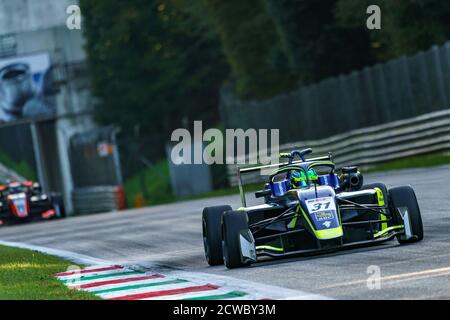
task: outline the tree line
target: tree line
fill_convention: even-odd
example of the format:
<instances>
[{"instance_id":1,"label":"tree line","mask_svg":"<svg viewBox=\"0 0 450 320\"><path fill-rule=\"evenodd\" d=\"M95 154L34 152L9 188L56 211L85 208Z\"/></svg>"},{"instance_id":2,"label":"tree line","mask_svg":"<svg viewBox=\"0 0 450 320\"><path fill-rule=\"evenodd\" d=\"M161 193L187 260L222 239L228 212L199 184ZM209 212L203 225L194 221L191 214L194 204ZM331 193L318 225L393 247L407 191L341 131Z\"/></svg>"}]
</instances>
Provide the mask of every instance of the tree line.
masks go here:
<instances>
[{"instance_id":1,"label":"tree line","mask_svg":"<svg viewBox=\"0 0 450 320\"><path fill-rule=\"evenodd\" d=\"M96 97L96 115L99 123L112 123L120 125L125 135L132 136L138 128L146 135L161 136L161 147L173 129L188 126L195 120L203 120L206 127L219 124L218 101L220 89L225 82L231 84L236 95L243 99L267 99L300 86L406 54L411 54L450 39L450 2L439 0L291 0L126 0L80 0L93 95ZM368 30L366 8L374 3L381 8L381 30Z\"/></svg>"}]
</instances>

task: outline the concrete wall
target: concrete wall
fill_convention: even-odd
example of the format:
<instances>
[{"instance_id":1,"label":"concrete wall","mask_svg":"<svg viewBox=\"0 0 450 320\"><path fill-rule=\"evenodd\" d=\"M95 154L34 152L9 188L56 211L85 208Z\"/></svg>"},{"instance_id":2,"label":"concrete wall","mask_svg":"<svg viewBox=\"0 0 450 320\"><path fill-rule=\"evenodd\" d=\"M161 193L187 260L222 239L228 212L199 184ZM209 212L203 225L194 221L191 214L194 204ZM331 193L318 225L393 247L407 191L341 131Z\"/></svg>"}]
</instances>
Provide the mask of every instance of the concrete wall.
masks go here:
<instances>
[{"instance_id":1,"label":"concrete wall","mask_svg":"<svg viewBox=\"0 0 450 320\"><path fill-rule=\"evenodd\" d=\"M68 30L65 25L63 26L57 26L47 29L33 30L15 34L15 36L17 47L16 51L17 55L23 55L43 51L49 52L53 62L78 63L84 61L86 56L83 49L84 43L83 35L81 30Z\"/></svg>"},{"instance_id":2,"label":"concrete wall","mask_svg":"<svg viewBox=\"0 0 450 320\"><path fill-rule=\"evenodd\" d=\"M61 169L60 176L65 201L68 212L72 210L71 195L73 184L70 169L70 162L68 151L70 137L74 134L91 130L97 126L89 113L93 106L89 84L89 75L85 61L84 42L82 30L69 30L66 26L67 15L66 10L69 5L78 4L78 0L0 0L0 37L7 35L13 37L15 41L15 56L27 55L39 52L49 52L51 64L56 67L62 77L59 92L55 97L58 115L63 117L56 120L56 126L57 152ZM51 170L44 167L37 170Z\"/></svg>"},{"instance_id":3,"label":"concrete wall","mask_svg":"<svg viewBox=\"0 0 450 320\"><path fill-rule=\"evenodd\" d=\"M66 9L69 5L78 4L78 0L0 0L0 35L12 33L19 33L51 28L65 25L67 17Z\"/></svg>"}]
</instances>

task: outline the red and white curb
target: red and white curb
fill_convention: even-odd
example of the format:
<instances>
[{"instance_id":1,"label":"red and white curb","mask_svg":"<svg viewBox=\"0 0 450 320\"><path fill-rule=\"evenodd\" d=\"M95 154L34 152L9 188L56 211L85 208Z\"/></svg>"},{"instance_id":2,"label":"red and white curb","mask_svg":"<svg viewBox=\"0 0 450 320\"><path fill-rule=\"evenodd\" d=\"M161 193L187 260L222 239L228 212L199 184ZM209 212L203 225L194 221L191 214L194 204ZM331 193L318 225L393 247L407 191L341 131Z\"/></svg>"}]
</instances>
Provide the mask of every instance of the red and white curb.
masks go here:
<instances>
[{"instance_id":1,"label":"red and white curb","mask_svg":"<svg viewBox=\"0 0 450 320\"><path fill-rule=\"evenodd\" d=\"M114 266L101 266L89 267L84 270L59 273L55 275L58 279L62 281L70 288L75 288L93 293L104 299L113 300L138 300L161 299L234 299L249 296L246 292L241 292L216 285L205 281L199 282L195 282L185 279L159 273L143 272L136 271L122 266L112 265Z\"/></svg>"},{"instance_id":2,"label":"red and white curb","mask_svg":"<svg viewBox=\"0 0 450 320\"><path fill-rule=\"evenodd\" d=\"M329 298L311 293L274 286L266 285L224 276L186 271L169 270L154 266L131 265L123 264L119 265L103 260L66 251L14 242L0 241L0 245L12 246L36 251L60 257L78 264L90 265L83 269L76 269L58 273L54 275L68 287L90 292L104 299L111 300L226 300L244 299L249 300L272 299L297 299L320 300Z\"/></svg>"}]
</instances>

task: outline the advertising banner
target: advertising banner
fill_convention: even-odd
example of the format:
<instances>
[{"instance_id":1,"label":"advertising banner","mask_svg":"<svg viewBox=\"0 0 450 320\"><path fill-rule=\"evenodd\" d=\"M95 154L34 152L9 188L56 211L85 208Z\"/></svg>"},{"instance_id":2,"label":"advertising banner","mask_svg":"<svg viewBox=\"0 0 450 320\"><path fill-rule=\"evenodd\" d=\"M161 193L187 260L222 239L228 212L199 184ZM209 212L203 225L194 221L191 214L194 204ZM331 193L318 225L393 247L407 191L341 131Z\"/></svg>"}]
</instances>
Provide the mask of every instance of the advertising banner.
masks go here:
<instances>
[{"instance_id":1,"label":"advertising banner","mask_svg":"<svg viewBox=\"0 0 450 320\"><path fill-rule=\"evenodd\" d=\"M55 106L45 95L45 89L47 76L51 66L49 53L38 53L36 54L19 57L15 57L4 59L0 59L0 123L18 120L24 118L32 118L48 116L55 114Z\"/></svg>"}]
</instances>

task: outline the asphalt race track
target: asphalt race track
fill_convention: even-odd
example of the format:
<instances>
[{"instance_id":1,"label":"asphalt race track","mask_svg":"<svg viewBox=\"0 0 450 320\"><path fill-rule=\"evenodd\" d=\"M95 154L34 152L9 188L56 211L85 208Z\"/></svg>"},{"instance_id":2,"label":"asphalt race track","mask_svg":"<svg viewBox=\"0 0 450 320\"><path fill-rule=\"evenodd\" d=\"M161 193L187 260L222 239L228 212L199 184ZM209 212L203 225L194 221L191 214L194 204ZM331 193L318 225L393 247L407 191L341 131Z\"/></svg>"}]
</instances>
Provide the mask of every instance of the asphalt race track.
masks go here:
<instances>
[{"instance_id":1,"label":"asphalt race track","mask_svg":"<svg viewBox=\"0 0 450 320\"><path fill-rule=\"evenodd\" d=\"M228 270L223 266L209 267L204 259L201 232L201 212L203 207L228 203L234 208L240 206L238 195L202 200L197 200L148 208L78 217L55 221L0 228L0 240L15 241L70 251L117 262L151 262L188 271L206 272L309 292L340 299L450 299L450 165L436 168L405 170L394 172L365 175L365 183L384 182L389 186L411 184L415 189L422 212L425 236L424 241L417 244L401 246L395 240L375 247L351 250L320 256L272 260L256 264L248 268ZM380 266L382 280L380 289L369 289L367 285L367 268L372 265ZM249 194L248 200L255 198ZM258 203L255 199L249 203Z\"/></svg>"}]
</instances>

